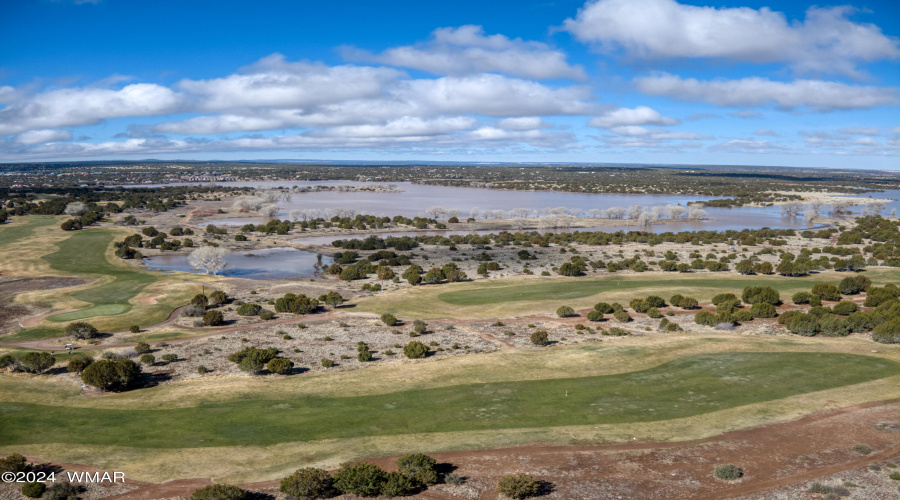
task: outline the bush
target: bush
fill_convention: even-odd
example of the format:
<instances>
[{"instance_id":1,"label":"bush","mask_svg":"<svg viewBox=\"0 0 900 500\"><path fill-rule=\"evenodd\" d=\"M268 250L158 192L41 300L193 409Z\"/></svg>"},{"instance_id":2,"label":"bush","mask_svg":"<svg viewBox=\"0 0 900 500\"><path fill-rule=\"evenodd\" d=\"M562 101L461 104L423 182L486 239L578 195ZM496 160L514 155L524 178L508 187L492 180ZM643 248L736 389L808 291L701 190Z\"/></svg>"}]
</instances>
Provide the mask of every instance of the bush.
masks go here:
<instances>
[{"instance_id":1,"label":"bush","mask_svg":"<svg viewBox=\"0 0 900 500\"><path fill-rule=\"evenodd\" d=\"M825 336L848 336L851 332L851 328L848 321L846 319L837 317L832 315L825 315L819 322L819 333Z\"/></svg>"},{"instance_id":2,"label":"bush","mask_svg":"<svg viewBox=\"0 0 900 500\"><path fill-rule=\"evenodd\" d=\"M531 343L536 346L546 346L549 342L549 338L547 332L542 330L532 332L530 339Z\"/></svg>"},{"instance_id":3,"label":"bush","mask_svg":"<svg viewBox=\"0 0 900 500\"><path fill-rule=\"evenodd\" d=\"M422 342L416 341L410 341L403 349L404 354L407 358L412 359L418 359L425 358L429 350Z\"/></svg>"},{"instance_id":4,"label":"bush","mask_svg":"<svg viewBox=\"0 0 900 500\"><path fill-rule=\"evenodd\" d=\"M22 495L29 498L41 498L46 489L46 485L41 482L28 482L23 485L21 489Z\"/></svg>"},{"instance_id":5,"label":"bush","mask_svg":"<svg viewBox=\"0 0 900 500\"><path fill-rule=\"evenodd\" d=\"M444 482L451 485L458 486L464 484L464 479L455 472L452 472L444 475Z\"/></svg>"},{"instance_id":6,"label":"bush","mask_svg":"<svg viewBox=\"0 0 900 500\"><path fill-rule=\"evenodd\" d=\"M683 297L676 305L681 308L691 310L689 309L694 309L698 307L699 303L696 298L690 297Z\"/></svg>"},{"instance_id":7,"label":"bush","mask_svg":"<svg viewBox=\"0 0 900 500\"><path fill-rule=\"evenodd\" d=\"M321 366L325 368L329 368L334 366L335 365L334 361L328 358L322 358L321 361Z\"/></svg>"},{"instance_id":8,"label":"bush","mask_svg":"<svg viewBox=\"0 0 900 500\"><path fill-rule=\"evenodd\" d=\"M603 320L604 319L604 315L601 311L595 310L591 310L587 315L587 319L590 321L598 322Z\"/></svg>"},{"instance_id":9,"label":"bush","mask_svg":"<svg viewBox=\"0 0 900 500\"><path fill-rule=\"evenodd\" d=\"M655 295L652 295L647 297L646 301L649 303L650 307L655 307L657 308L666 307L666 303L663 298Z\"/></svg>"},{"instance_id":10,"label":"bush","mask_svg":"<svg viewBox=\"0 0 900 500\"><path fill-rule=\"evenodd\" d=\"M718 317L715 315L707 311L701 311L695 314L694 322L697 324L707 326L715 326L718 322Z\"/></svg>"},{"instance_id":11,"label":"bush","mask_svg":"<svg viewBox=\"0 0 900 500\"><path fill-rule=\"evenodd\" d=\"M418 334L423 334L427 332L427 325L424 321L416 319L413 323L413 331Z\"/></svg>"},{"instance_id":12,"label":"bush","mask_svg":"<svg viewBox=\"0 0 900 500\"><path fill-rule=\"evenodd\" d=\"M789 329L792 333L803 336L812 336L818 333L818 321L814 316L807 314L798 314L792 318L788 326Z\"/></svg>"},{"instance_id":13,"label":"bush","mask_svg":"<svg viewBox=\"0 0 900 500\"><path fill-rule=\"evenodd\" d=\"M204 308L208 305L208 297L203 294L197 294L191 299L191 304Z\"/></svg>"},{"instance_id":14,"label":"bush","mask_svg":"<svg viewBox=\"0 0 900 500\"><path fill-rule=\"evenodd\" d=\"M0 473L5 472L10 472L14 473L21 472L28 472L29 467L23 455L14 453L0 460Z\"/></svg>"},{"instance_id":15,"label":"bush","mask_svg":"<svg viewBox=\"0 0 900 500\"><path fill-rule=\"evenodd\" d=\"M85 354L77 354L71 358L67 366L67 371L74 373L82 373L87 366L94 362L93 358Z\"/></svg>"},{"instance_id":16,"label":"bush","mask_svg":"<svg viewBox=\"0 0 900 500\"><path fill-rule=\"evenodd\" d=\"M238 487L225 484L215 484L198 489L193 492L191 496L191 500L245 500L251 498L246 491Z\"/></svg>"},{"instance_id":17,"label":"bush","mask_svg":"<svg viewBox=\"0 0 900 500\"><path fill-rule=\"evenodd\" d=\"M656 307L650 307L647 311L647 313L648 317L653 318L658 318L662 316L658 308Z\"/></svg>"},{"instance_id":18,"label":"bush","mask_svg":"<svg viewBox=\"0 0 900 500\"><path fill-rule=\"evenodd\" d=\"M45 500L75 500L79 499L80 488L68 482L58 482L60 483L55 483L46 488L46 490L41 498Z\"/></svg>"},{"instance_id":19,"label":"bush","mask_svg":"<svg viewBox=\"0 0 900 500\"><path fill-rule=\"evenodd\" d=\"M151 348L149 344L145 342L138 342L135 346L135 351L139 354L145 354L150 352Z\"/></svg>"},{"instance_id":20,"label":"bush","mask_svg":"<svg viewBox=\"0 0 900 500\"><path fill-rule=\"evenodd\" d=\"M271 320L275 318L275 314L269 311L265 311L265 312L260 313L259 318L265 321L267 321Z\"/></svg>"},{"instance_id":21,"label":"bush","mask_svg":"<svg viewBox=\"0 0 900 500\"><path fill-rule=\"evenodd\" d=\"M203 324L209 326L218 326L224 324L224 317L221 311L215 310L211 310L204 313L202 318Z\"/></svg>"},{"instance_id":22,"label":"bush","mask_svg":"<svg viewBox=\"0 0 900 500\"><path fill-rule=\"evenodd\" d=\"M759 302L752 305L750 309L750 315L754 318L772 318L777 316L776 310L774 306L768 303L764 302Z\"/></svg>"},{"instance_id":23,"label":"bush","mask_svg":"<svg viewBox=\"0 0 900 500\"><path fill-rule=\"evenodd\" d=\"M871 453L873 449L869 446L865 444L857 444L852 447L853 451L854 451L862 455L867 455Z\"/></svg>"},{"instance_id":24,"label":"bush","mask_svg":"<svg viewBox=\"0 0 900 500\"><path fill-rule=\"evenodd\" d=\"M155 356L152 354L145 354L140 357L140 362L146 365L153 365L156 361Z\"/></svg>"},{"instance_id":25,"label":"bush","mask_svg":"<svg viewBox=\"0 0 900 500\"><path fill-rule=\"evenodd\" d=\"M893 472L888 476L890 479L900 481L900 472Z\"/></svg>"},{"instance_id":26,"label":"bush","mask_svg":"<svg viewBox=\"0 0 900 500\"><path fill-rule=\"evenodd\" d=\"M261 312L262 308L260 305L253 303L244 303L239 306L236 311L237 314L243 316L256 316Z\"/></svg>"},{"instance_id":27,"label":"bush","mask_svg":"<svg viewBox=\"0 0 900 500\"><path fill-rule=\"evenodd\" d=\"M574 309L569 306L562 306L557 309L556 313L558 317L563 318L571 317L576 316Z\"/></svg>"},{"instance_id":28,"label":"bush","mask_svg":"<svg viewBox=\"0 0 900 500\"><path fill-rule=\"evenodd\" d=\"M770 287L754 287L750 286L743 289L741 300L746 303L753 304L760 302L765 302L774 305L780 305L781 303L779 292Z\"/></svg>"},{"instance_id":29,"label":"bush","mask_svg":"<svg viewBox=\"0 0 900 500\"><path fill-rule=\"evenodd\" d=\"M801 291L796 293L792 295L792 303L799 305L804 304L808 304L810 300L811 294L805 291Z\"/></svg>"},{"instance_id":30,"label":"bush","mask_svg":"<svg viewBox=\"0 0 900 500\"><path fill-rule=\"evenodd\" d=\"M841 294L839 288L835 285L823 283L820 283L813 286L811 292L813 295L817 295L821 300L830 301L839 301L841 298Z\"/></svg>"},{"instance_id":31,"label":"bush","mask_svg":"<svg viewBox=\"0 0 900 500\"><path fill-rule=\"evenodd\" d=\"M877 342L886 344L895 343L900 343L900 318L895 318L875 327L872 333L872 339Z\"/></svg>"},{"instance_id":32,"label":"bush","mask_svg":"<svg viewBox=\"0 0 900 500\"><path fill-rule=\"evenodd\" d=\"M120 358L113 360L99 360L87 366L81 374L82 381L86 384L97 388L103 391L124 391L137 387L141 380L141 369L138 364L127 358Z\"/></svg>"},{"instance_id":33,"label":"bush","mask_svg":"<svg viewBox=\"0 0 900 500\"><path fill-rule=\"evenodd\" d=\"M282 480L279 491L293 497L297 497L311 499L329 498L332 494L332 477L328 472L322 469L314 468L301 468Z\"/></svg>"},{"instance_id":34,"label":"bush","mask_svg":"<svg viewBox=\"0 0 900 500\"><path fill-rule=\"evenodd\" d=\"M613 307L607 303L601 302L594 305L594 310L599 312L602 314L609 314L614 312Z\"/></svg>"},{"instance_id":35,"label":"bush","mask_svg":"<svg viewBox=\"0 0 900 500\"><path fill-rule=\"evenodd\" d=\"M210 294L209 299L209 304L215 305L219 305L224 304L228 301L228 297L226 293L222 291L215 291Z\"/></svg>"},{"instance_id":36,"label":"bush","mask_svg":"<svg viewBox=\"0 0 900 500\"><path fill-rule=\"evenodd\" d=\"M403 474L424 485L431 485L438 483L438 475L436 471L437 460L421 453L416 453L403 456L397 462L398 470Z\"/></svg>"},{"instance_id":37,"label":"bush","mask_svg":"<svg viewBox=\"0 0 900 500\"><path fill-rule=\"evenodd\" d=\"M714 471L714 476L719 479L726 480L734 480L742 477L743 473L740 468L733 464L728 464L722 466L716 467Z\"/></svg>"},{"instance_id":38,"label":"bush","mask_svg":"<svg viewBox=\"0 0 900 500\"><path fill-rule=\"evenodd\" d=\"M76 339L91 339L96 337L100 332L92 325L86 322L74 322L67 325L65 331L66 335L74 337Z\"/></svg>"},{"instance_id":39,"label":"bush","mask_svg":"<svg viewBox=\"0 0 900 500\"><path fill-rule=\"evenodd\" d=\"M721 293L716 295L712 299L712 303L717 306L721 303L731 301L737 301L736 295L731 293Z\"/></svg>"},{"instance_id":40,"label":"bush","mask_svg":"<svg viewBox=\"0 0 900 500\"><path fill-rule=\"evenodd\" d=\"M228 356L228 360L238 364L239 369L252 373L260 372L264 366L278 354L279 350L273 347L272 348L260 349L250 346L233 353Z\"/></svg>"},{"instance_id":41,"label":"bush","mask_svg":"<svg viewBox=\"0 0 900 500\"><path fill-rule=\"evenodd\" d=\"M203 375L209 372L209 369L203 365L199 365L197 369L198 374Z\"/></svg>"},{"instance_id":42,"label":"bush","mask_svg":"<svg viewBox=\"0 0 900 500\"><path fill-rule=\"evenodd\" d=\"M50 353L44 352L28 352L23 356L21 365L24 370L30 373L40 374L50 368L55 364L55 359Z\"/></svg>"},{"instance_id":43,"label":"bush","mask_svg":"<svg viewBox=\"0 0 900 500\"><path fill-rule=\"evenodd\" d=\"M615 312L614 311L613 315L616 320L620 322L626 323L631 321L632 320L631 316L625 311L623 310L619 310Z\"/></svg>"},{"instance_id":44,"label":"bush","mask_svg":"<svg viewBox=\"0 0 900 500\"><path fill-rule=\"evenodd\" d=\"M288 375L292 373L294 365L293 361L283 358L274 358L267 362L267 368L269 372L279 374Z\"/></svg>"},{"instance_id":45,"label":"bush","mask_svg":"<svg viewBox=\"0 0 900 500\"><path fill-rule=\"evenodd\" d=\"M670 299L669 303L673 305L677 306L684 297L681 294L677 293L670 297Z\"/></svg>"},{"instance_id":46,"label":"bush","mask_svg":"<svg viewBox=\"0 0 900 500\"><path fill-rule=\"evenodd\" d=\"M347 464L334 474L333 484L335 488L344 493L351 493L359 496L368 497L376 496L380 494L387 475L381 468L376 465L367 463Z\"/></svg>"},{"instance_id":47,"label":"bush","mask_svg":"<svg viewBox=\"0 0 900 500\"><path fill-rule=\"evenodd\" d=\"M203 308L195 305L189 305L184 307L181 311L181 316L186 317L199 317L203 315L205 311Z\"/></svg>"},{"instance_id":48,"label":"bush","mask_svg":"<svg viewBox=\"0 0 900 500\"><path fill-rule=\"evenodd\" d=\"M397 496L404 496L416 487L415 481L411 478L401 473L390 472L385 474L384 479L381 485L380 496L382 497L391 498Z\"/></svg>"},{"instance_id":49,"label":"bush","mask_svg":"<svg viewBox=\"0 0 900 500\"><path fill-rule=\"evenodd\" d=\"M383 323L388 326L395 326L400 322L393 314L387 313L383 313L380 318Z\"/></svg>"},{"instance_id":50,"label":"bush","mask_svg":"<svg viewBox=\"0 0 900 500\"><path fill-rule=\"evenodd\" d=\"M841 301L833 306L832 309L833 313L839 315L848 316L853 313L858 311L858 307L855 303L847 301Z\"/></svg>"},{"instance_id":51,"label":"bush","mask_svg":"<svg viewBox=\"0 0 900 500\"><path fill-rule=\"evenodd\" d=\"M513 499L522 499L534 496L540 493L541 485L534 477L528 474L520 473L518 474L508 475L501 478L498 483L498 488L501 494Z\"/></svg>"},{"instance_id":52,"label":"bush","mask_svg":"<svg viewBox=\"0 0 900 500\"><path fill-rule=\"evenodd\" d=\"M318 311L320 307L320 301L309 297L304 294L298 294L288 293L274 302L275 311L280 313L287 312L294 314L301 315L314 313Z\"/></svg>"}]
</instances>

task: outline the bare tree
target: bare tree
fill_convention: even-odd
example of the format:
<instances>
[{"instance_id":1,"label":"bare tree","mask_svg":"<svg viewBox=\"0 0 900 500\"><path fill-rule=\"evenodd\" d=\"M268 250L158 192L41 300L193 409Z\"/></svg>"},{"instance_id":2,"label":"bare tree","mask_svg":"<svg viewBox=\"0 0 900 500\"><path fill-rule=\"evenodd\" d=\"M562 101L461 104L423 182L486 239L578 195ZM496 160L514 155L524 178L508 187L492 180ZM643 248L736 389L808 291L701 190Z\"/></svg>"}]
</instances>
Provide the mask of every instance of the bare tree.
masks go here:
<instances>
[{"instance_id":1,"label":"bare tree","mask_svg":"<svg viewBox=\"0 0 900 500\"><path fill-rule=\"evenodd\" d=\"M445 214L448 210L444 207L440 206L431 206L426 209L426 213L434 219L439 219L441 215Z\"/></svg>"},{"instance_id":2,"label":"bare tree","mask_svg":"<svg viewBox=\"0 0 900 500\"><path fill-rule=\"evenodd\" d=\"M799 202L791 201L790 202L786 202L781 205L781 215L791 218L796 218L803 208L803 204Z\"/></svg>"},{"instance_id":3,"label":"bare tree","mask_svg":"<svg viewBox=\"0 0 900 500\"><path fill-rule=\"evenodd\" d=\"M472 218L477 218L480 214L480 209L477 207L472 207L469 213L471 219Z\"/></svg>"},{"instance_id":4,"label":"bare tree","mask_svg":"<svg viewBox=\"0 0 900 500\"><path fill-rule=\"evenodd\" d=\"M590 217L591 218L599 218L602 216L602 212L604 212L600 209L595 208L588 210L588 213Z\"/></svg>"},{"instance_id":5,"label":"bare tree","mask_svg":"<svg viewBox=\"0 0 900 500\"><path fill-rule=\"evenodd\" d=\"M613 219L622 219L626 213L626 209L621 207L612 207L606 210L608 218Z\"/></svg>"},{"instance_id":6,"label":"bare tree","mask_svg":"<svg viewBox=\"0 0 900 500\"><path fill-rule=\"evenodd\" d=\"M633 205L628 208L627 215L628 219L635 219L639 217L644 210L643 206L637 205Z\"/></svg>"},{"instance_id":7,"label":"bare tree","mask_svg":"<svg viewBox=\"0 0 900 500\"><path fill-rule=\"evenodd\" d=\"M457 209L449 209L445 212L449 219L450 218L456 217L457 219L461 214L461 210Z\"/></svg>"},{"instance_id":8,"label":"bare tree","mask_svg":"<svg viewBox=\"0 0 900 500\"><path fill-rule=\"evenodd\" d=\"M79 216L85 213L87 209L86 205L82 202L77 201L69 203L65 208L63 212L67 215L75 216Z\"/></svg>"},{"instance_id":9,"label":"bare tree","mask_svg":"<svg viewBox=\"0 0 900 500\"><path fill-rule=\"evenodd\" d=\"M301 210L291 210L289 213L289 218L293 221L295 222L299 220L303 217L303 211Z\"/></svg>"},{"instance_id":10,"label":"bare tree","mask_svg":"<svg viewBox=\"0 0 900 500\"><path fill-rule=\"evenodd\" d=\"M851 203L847 201L839 200L832 203L832 207L831 214L834 216L846 214L850 212Z\"/></svg>"},{"instance_id":11,"label":"bare tree","mask_svg":"<svg viewBox=\"0 0 900 500\"><path fill-rule=\"evenodd\" d=\"M220 247L202 246L193 251L188 258L189 264L194 268L200 269L204 271L208 274L217 274L225 270L228 264L225 258L227 254L226 250Z\"/></svg>"},{"instance_id":12,"label":"bare tree","mask_svg":"<svg viewBox=\"0 0 900 500\"><path fill-rule=\"evenodd\" d=\"M683 214L685 210L683 206L677 205L670 205L668 209L669 218L673 220L680 218Z\"/></svg>"},{"instance_id":13,"label":"bare tree","mask_svg":"<svg viewBox=\"0 0 900 500\"><path fill-rule=\"evenodd\" d=\"M656 214L652 212L642 212L638 217L638 223L643 226L649 226L656 222L657 218Z\"/></svg>"},{"instance_id":14,"label":"bare tree","mask_svg":"<svg viewBox=\"0 0 900 500\"><path fill-rule=\"evenodd\" d=\"M259 210L260 214L266 217L273 217L278 211L280 207L276 204L267 204L262 206Z\"/></svg>"},{"instance_id":15,"label":"bare tree","mask_svg":"<svg viewBox=\"0 0 900 500\"><path fill-rule=\"evenodd\" d=\"M875 215L880 215L884 211L885 207L884 203L875 201L866 203L864 213Z\"/></svg>"},{"instance_id":16,"label":"bare tree","mask_svg":"<svg viewBox=\"0 0 900 500\"><path fill-rule=\"evenodd\" d=\"M514 218L527 218L528 214L529 214L529 210L525 208L518 208L510 210L510 216Z\"/></svg>"},{"instance_id":17,"label":"bare tree","mask_svg":"<svg viewBox=\"0 0 900 500\"><path fill-rule=\"evenodd\" d=\"M659 219L664 217L668 212L668 211L667 207L661 206L652 206L651 210L656 219Z\"/></svg>"},{"instance_id":18,"label":"bare tree","mask_svg":"<svg viewBox=\"0 0 900 500\"><path fill-rule=\"evenodd\" d=\"M814 219L818 217L819 215L818 211L812 208L808 208L804 213L804 218L808 221L806 222L811 223Z\"/></svg>"},{"instance_id":19,"label":"bare tree","mask_svg":"<svg viewBox=\"0 0 900 500\"><path fill-rule=\"evenodd\" d=\"M688 219L693 220L702 220L707 218L708 216L707 212L704 210L695 206L690 209L688 215Z\"/></svg>"}]
</instances>

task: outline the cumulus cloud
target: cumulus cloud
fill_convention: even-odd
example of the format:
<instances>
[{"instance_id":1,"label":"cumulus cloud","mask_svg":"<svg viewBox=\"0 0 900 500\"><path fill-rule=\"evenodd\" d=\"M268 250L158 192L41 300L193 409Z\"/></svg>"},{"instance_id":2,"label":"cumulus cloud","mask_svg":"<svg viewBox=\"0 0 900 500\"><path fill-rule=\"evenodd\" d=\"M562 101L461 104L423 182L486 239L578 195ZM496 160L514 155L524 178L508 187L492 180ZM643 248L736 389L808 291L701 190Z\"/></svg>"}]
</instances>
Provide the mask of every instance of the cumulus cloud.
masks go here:
<instances>
[{"instance_id":1,"label":"cumulus cloud","mask_svg":"<svg viewBox=\"0 0 900 500\"><path fill-rule=\"evenodd\" d=\"M563 28L584 42L595 43L603 50L623 50L633 56L647 58L717 58L758 63L785 63L802 72L831 73L859 76L858 63L900 58L900 40L884 35L876 25L854 22L848 18L857 11L849 6L807 9L805 20L789 22L784 14L764 7L757 10L745 7L731 8L702 7L682 4L672 0L598 0L588 2L575 17L564 22Z\"/></svg>"},{"instance_id":2,"label":"cumulus cloud","mask_svg":"<svg viewBox=\"0 0 900 500\"><path fill-rule=\"evenodd\" d=\"M384 84L398 80L404 74L395 69L359 66L329 66L322 64L299 62L287 62L282 54L273 54L246 68L242 68L241 72L221 78L205 80L183 80L175 86L188 96L199 110L212 111L231 110L244 107L289 108L340 102L352 99L376 97L384 93Z\"/></svg>"},{"instance_id":3,"label":"cumulus cloud","mask_svg":"<svg viewBox=\"0 0 900 500\"><path fill-rule=\"evenodd\" d=\"M52 129L42 129L24 132L16 137L17 142L28 145L60 141L68 141L72 139L72 134L68 130Z\"/></svg>"},{"instance_id":4,"label":"cumulus cloud","mask_svg":"<svg viewBox=\"0 0 900 500\"><path fill-rule=\"evenodd\" d=\"M633 109L621 108L610 111L600 116L591 119L587 125L600 128L607 128L627 126L655 125L662 126L679 124L680 120L673 118L663 116L654 109L644 106L639 106Z\"/></svg>"},{"instance_id":5,"label":"cumulus cloud","mask_svg":"<svg viewBox=\"0 0 900 500\"><path fill-rule=\"evenodd\" d=\"M348 47L343 49L343 55L347 60L379 63L394 66L417 69L439 75L463 75L486 72L495 72L519 77L539 79L572 78L582 80L586 78L583 68L567 64L566 54L543 43L523 40L519 38L511 39L503 35L485 35L482 26L466 25L455 28L451 27L435 29L428 41L421 44L391 48L379 54L373 54Z\"/></svg>"},{"instance_id":6,"label":"cumulus cloud","mask_svg":"<svg viewBox=\"0 0 900 500\"><path fill-rule=\"evenodd\" d=\"M0 135L8 135L38 129L95 124L110 118L148 116L176 112L181 104L179 97L170 89L161 85L140 83L126 86L119 90L92 88L70 88L47 91L24 99L19 99L0 110Z\"/></svg>"},{"instance_id":7,"label":"cumulus cloud","mask_svg":"<svg viewBox=\"0 0 900 500\"><path fill-rule=\"evenodd\" d=\"M552 128L552 125L545 122L539 117L530 116L532 117L524 117L506 118L497 123L497 127L508 130L529 130L543 128Z\"/></svg>"},{"instance_id":8,"label":"cumulus cloud","mask_svg":"<svg viewBox=\"0 0 900 500\"><path fill-rule=\"evenodd\" d=\"M873 108L879 106L895 105L899 102L897 89L873 86L851 85L836 82L812 80L796 80L789 82L780 82L758 77L753 77L734 80L721 79L708 81L703 81L691 78L685 79L675 75L662 74L660 75L638 78L635 82L638 90L648 95L665 96L687 101L706 102L721 106L758 106L773 103L784 109L804 107L819 111Z\"/></svg>"}]
</instances>

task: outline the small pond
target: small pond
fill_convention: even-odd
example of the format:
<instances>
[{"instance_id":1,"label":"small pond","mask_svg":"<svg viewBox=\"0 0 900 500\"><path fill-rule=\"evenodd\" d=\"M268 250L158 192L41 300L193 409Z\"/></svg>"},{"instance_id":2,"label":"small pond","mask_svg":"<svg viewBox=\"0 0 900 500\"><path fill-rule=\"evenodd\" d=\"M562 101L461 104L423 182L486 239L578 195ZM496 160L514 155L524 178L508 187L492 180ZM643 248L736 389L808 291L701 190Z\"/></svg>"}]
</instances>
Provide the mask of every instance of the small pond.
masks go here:
<instances>
[{"instance_id":1,"label":"small pond","mask_svg":"<svg viewBox=\"0 0 900 500\"><path fill-rule=\"evenodd\" d=\"M278 248L242 251L229 253L226 258L228 265L224 273L226 276L256 279L275 279L308 278L316 277L319 271L325 269L333 263L333 259L327 256L321 256L315 253L293 248ZM144 259L146 266L160 271L176 271L202 273L203 271L196 269L192 269L188 261L188 254L172 254L149 257Z\"/></svg>"}]
</instances>

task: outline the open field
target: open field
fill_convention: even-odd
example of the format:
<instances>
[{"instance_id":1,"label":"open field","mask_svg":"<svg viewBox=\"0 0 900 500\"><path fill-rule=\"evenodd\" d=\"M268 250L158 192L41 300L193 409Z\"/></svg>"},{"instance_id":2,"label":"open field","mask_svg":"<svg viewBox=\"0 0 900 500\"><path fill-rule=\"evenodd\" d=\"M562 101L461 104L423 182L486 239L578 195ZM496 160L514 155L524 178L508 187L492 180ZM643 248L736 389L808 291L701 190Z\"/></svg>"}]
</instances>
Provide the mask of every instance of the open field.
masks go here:
<instances>
[{"instance_id":1,"label":"open field","mask_svg":"<svg viewBox=\"0 0 900 500\"><path fill-rule=\"evenodd\" d=\"M333 466L346 459L416 450L429 451L493 447L534 442L618 442L637 438L662 441L696 439L767 423L792 419L832 404L846 405L900 397L900 353L895 348L872 354L872 343L858 339L776 338L673 337L642 345L639 338L618 345L581 345L450 358L409 364L402 370L387 366L347 372L288 377L214 377L127 393L85 398L75 385L60 384L41 376L0 376L0 396L4 434L0 453L17 450L51 459L120 467L153 481L190 476L191 469L249 480L271 479L305 463ZM203 453L189 452L194 446L210 450Z\"/></svg>"},{"instance_id":2,"label":"open field","mask_svg":"<svg viewBox=\"0 0 900 500\"><path fill-rule=\"evenodd\" d=\"M360 299L356 310L378 313L388 312L406 317L438 318L443 317L488 318L546 313L551 314L562 304L577 308L589 308L599 301L628 303L632 298L655 294L667 299L676 293L697 298L701 303L708 302L718 293L732 292L738 295L745 286L771 286L780 292L784 301L797 291L807 291L816 283L837 284L847 273L825 272L794 278L761 275L743 276L734 274L706 273L683 274L679 273L647 272L635 274L572 278L568 277L522 277L418 287ZM869 270L864 274L878 286L897 282L900 277L900 270L882 268Z\"/></svg>"}]
</instances>

